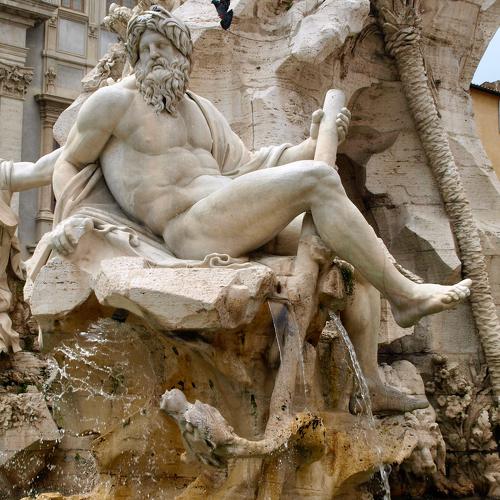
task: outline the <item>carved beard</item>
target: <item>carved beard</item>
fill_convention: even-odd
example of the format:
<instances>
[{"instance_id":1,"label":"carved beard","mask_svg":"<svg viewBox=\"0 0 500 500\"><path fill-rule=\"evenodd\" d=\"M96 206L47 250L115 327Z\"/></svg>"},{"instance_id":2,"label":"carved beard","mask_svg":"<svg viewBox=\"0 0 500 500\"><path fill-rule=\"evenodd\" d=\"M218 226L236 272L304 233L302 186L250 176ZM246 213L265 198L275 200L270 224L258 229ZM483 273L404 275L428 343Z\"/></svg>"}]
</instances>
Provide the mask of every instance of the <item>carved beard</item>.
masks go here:
<instances>
[{"instance_id":1,"label":"carved beard","mask_svg":"<svg viewBox=\"0 0 500 500\"><path fill-rule=\"evenodd\" d=\"M189 78L189 70L190 64L186 57L181 59L170 62L163 58L159 58L154 60L150 59L143 66L139 61L135 68L135 73L137 86L146 103L152 105L157 115L164 110L176 117L177 114L176 107L184 95Z\"/></svg>"}]
</instances>

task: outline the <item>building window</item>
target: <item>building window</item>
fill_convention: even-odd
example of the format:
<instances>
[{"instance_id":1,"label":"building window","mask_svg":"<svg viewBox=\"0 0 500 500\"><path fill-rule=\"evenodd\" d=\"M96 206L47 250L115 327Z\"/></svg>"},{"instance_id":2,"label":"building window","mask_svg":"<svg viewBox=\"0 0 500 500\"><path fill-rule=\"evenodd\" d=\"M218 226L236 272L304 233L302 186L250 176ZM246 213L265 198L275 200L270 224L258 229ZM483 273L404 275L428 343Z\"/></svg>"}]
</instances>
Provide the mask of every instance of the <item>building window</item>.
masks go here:
<instances>
[{"instance_id":1,"label":"building window","mask_svg":"<svg viewBox=\"0 0 500 500\"><path fill-rule=\"evenodd\" d=\"M57 34L57 51L62 52L69 53L85 57L86 52L87 32L87 24L82 22L74 21L69 19L59 18Z\"/></svg>"},{"instance_id":2,"label":"building window","mask_svg":"<svg viewBox=\"0 0 500 500\"><path fill-rule=\"evenodd\" d=\"M84 76L84 69L81 67L70 66L65 64L57 64L57 77L58 87L69 89L81 92L82 88L81 85L81 81Z\"/></svg>"},{"instance_id":3,"label":"building window","mask_svg":"<svg viewBox=\"0 0 500 500\"><path fill-rule=\"evenodd\" d=\"M83 12L84 3L84 0L61 0L61 6L67 8L74 10Z\"/></svg>"}]
</instances>

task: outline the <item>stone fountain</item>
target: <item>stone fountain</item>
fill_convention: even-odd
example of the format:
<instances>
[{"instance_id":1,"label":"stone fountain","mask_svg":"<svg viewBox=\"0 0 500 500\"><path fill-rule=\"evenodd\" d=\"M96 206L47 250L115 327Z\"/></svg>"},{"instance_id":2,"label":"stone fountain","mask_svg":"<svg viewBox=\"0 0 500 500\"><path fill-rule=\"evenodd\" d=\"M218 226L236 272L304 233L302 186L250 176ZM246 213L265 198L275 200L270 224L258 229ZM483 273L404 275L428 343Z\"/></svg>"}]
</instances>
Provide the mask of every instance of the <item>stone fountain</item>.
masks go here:
<instances>
[{"instance_id":1,"label":"stone fountain","mask_svg":"<svg viewBox=\"0 0 500 500\"><path fill-rule=\"evenodd\" d=\"M422 13L416 2L374 2L369 17L369 1L281 2L235 1L232 32L221 31L212 6L198 1L153 3L147 0L132 10L113 5L105 22L121 39L84 79L84 92L60 117L53 134L62 148L28 167L11 162L1 163L6 195L52 181L56 198L54 229L40 240L32 258L21 268L15 254L15 219L4 202L2 251L7 302L18 315L2 313L5 350L20 350L19 332L25 349L5 361L5 380L15 388L2 395L1 489L8 499L30 494L42 499L343 498L390 498L391 494L499 494L500 463L494 441L498 321L488 308L474 316L484 351L471 384L462 374L464 365L435 354L421 363L403 347L440 324L431 318L471 318L468 301L472 280L458 280L460 262L450 246L436 245L434 261L427 255L429 269L447 269L447 286L430 284L398 263L387 247L407 264L418 262L408 242L406 251L374 234L350 174L356 162L381 200L367 216L382 236L401 224L390 211L368 168L376 161L388 161L398 140L412 144L405 116L391 129L383 115L378 130L372 127L368 102L391 85L369 80L395 74L390 62L373 63L373 74L356 66L355 49L365 58L383 47L377 24L411 94L399 48L421 43ZM460 451L457 430L445 428L445 417L465 420L469 409L467 452L475 471L459 480L459 465L447 463L447 449ZM426 242L432 229L413 219L403 229ZM428 205L421 211L439 226L447 216ZM405 97L400 88L391 88L393 112ZM308 119L306 139L275 146L268 145L302 136ZM377 355L381 333L385 364L378 366ZM478 235L475 221L470 219L468 242ZM227 117L240 136L233 132L220 110L230 110ZM500 197L498 180L487 186ZM429 93L431 118L437 103ZM19 277L26 278L22 297ZM439 122L432 129L440 139ZM414 207L405 208L411 220Z\"/></svg>"}]
</instances>

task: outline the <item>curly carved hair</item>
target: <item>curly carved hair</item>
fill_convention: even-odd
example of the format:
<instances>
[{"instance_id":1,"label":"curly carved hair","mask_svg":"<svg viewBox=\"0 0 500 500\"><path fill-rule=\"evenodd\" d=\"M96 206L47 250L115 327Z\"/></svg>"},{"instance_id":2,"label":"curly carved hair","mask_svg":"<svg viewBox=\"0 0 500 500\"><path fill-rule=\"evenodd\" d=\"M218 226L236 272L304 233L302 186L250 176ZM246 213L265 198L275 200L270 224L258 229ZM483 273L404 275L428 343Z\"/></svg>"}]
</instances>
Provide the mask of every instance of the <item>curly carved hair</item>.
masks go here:
<instances>
[{"instance_id":1,"label":"curly carved hair","mask_svg":"<svg viewBox=\"0 0 500 500\"><path fill-rule=\"evenodd\" d=\"M128 23L126 48L130 63L134 67L139 57L139 44L142 34L148 29L156 32L166 37L188 60L190 64L193 47L190 30L184 22L159 5L153 5L150 10L138 14L132 17Z\"/></svg>"}]
</instances>

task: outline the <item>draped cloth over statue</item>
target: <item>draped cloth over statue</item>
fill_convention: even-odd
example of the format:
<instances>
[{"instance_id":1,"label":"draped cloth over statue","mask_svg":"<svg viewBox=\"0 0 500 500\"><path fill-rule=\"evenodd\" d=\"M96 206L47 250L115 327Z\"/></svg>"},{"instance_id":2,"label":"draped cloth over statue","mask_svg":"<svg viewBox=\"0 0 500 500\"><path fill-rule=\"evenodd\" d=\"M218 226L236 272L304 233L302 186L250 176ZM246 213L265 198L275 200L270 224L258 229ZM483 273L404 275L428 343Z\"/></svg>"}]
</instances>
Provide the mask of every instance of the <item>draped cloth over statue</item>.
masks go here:
<instances>
[{"instance_id":1,"label":"draped cloth over statue","mask_svg":"<svg viewBox=\"0 0 500 500\"><path fill-rule=\"evenodd\" d=\"M22 272L20 266L21 262L20 257L20 248L16 233L18 221L17 217L10 206L12 195L10 184L11 173L13 165L13 161L4 161L0 159L0 279L0 352L8 352L9 348L14 352L20 351L19 335L12 327L12 323L8 313L11 307L12 299L12 293L9 287L7 275L9 271L13 272L19 279L23 279Z\"/></svg>"},{"instance_id":2,"label":"draped cloth over statue","mask_svg":"<svg viewBox=\"0 0 500 500\"><path fill-rule=\"evenodd\" d=\"M196 267L237 266L245 265L245 259L235 259L225 254L211 254L202 261L177 259L168 249L168 243L141 224L133 220L121 210L108 188L101 169L97 163L86 166L72 178L57 201L54 217L54 226L70 217L90 218L95 228L82 237L74 253L66 258L91 275L98 272L101 260L123 256L131 256L142 257L153 266L168 267ZM231 177L237 177L259 169L277 166L282 153L291 145L287 144L263 148L255 153L250 153L241 140L231 129L219 111L207 100L188 91L186 95L198 105L204 116L210 129L212 138L212 154L219 166L222 174ZM28 279L33 281L41 268L51 256L50 233L44 236L38 245L33 256L26 264Z\"/></svg>"}]
</instances>

